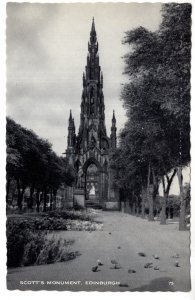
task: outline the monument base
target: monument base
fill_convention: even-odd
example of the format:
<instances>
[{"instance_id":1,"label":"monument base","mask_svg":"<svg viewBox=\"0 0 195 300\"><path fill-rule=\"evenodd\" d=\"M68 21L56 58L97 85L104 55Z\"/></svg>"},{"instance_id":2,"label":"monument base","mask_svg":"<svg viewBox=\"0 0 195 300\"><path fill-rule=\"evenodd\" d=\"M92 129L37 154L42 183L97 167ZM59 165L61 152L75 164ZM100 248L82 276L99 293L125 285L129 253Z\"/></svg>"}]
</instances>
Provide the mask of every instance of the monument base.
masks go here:
<instances>
[{"instance_id":1,"label":"monument base","mask_svg":"<svg viewBox=\"0 0 195 300\"><path fill-rule=\"evenodd\" d=\"M84 208L85 206L85 199L84 190L82 189L74 189L74 207L77 208Z\"/></svg>"}]
</instances>

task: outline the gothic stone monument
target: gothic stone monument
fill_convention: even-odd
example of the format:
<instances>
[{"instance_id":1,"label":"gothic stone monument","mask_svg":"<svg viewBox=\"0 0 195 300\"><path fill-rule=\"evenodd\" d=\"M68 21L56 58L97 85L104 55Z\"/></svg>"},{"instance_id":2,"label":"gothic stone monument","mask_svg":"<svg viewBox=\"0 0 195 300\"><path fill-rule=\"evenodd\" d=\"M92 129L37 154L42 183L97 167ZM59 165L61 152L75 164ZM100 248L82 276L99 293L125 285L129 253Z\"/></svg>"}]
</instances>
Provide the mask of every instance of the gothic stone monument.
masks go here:
<instances>
[{"instance_id":1,"label":"gothic stone monument","mask_svg":"<svg viewBox=\"0 0 195 300\"><path fill-rule=\"evenodd\" d=\"M118 192L113 188L112 179L112 172L109 167L109 159L112 152L116 147L116 121L114 111L113 112L111 131L110 138L107 136L105 124L105 110L103 90L103 76L99 62L98 45L94 21L93 18L88 47L87 63L83 77L83 88L81 100L81 104L80 125L78 135L75 134L75 126L71 111L70 112L68 132L66 156L69 162L75 169L77 176L77 181L73 191L73 201L74 205L84 206L99 207L106 209L119 209L118 196Z\"/></svg>"}]
</instances>

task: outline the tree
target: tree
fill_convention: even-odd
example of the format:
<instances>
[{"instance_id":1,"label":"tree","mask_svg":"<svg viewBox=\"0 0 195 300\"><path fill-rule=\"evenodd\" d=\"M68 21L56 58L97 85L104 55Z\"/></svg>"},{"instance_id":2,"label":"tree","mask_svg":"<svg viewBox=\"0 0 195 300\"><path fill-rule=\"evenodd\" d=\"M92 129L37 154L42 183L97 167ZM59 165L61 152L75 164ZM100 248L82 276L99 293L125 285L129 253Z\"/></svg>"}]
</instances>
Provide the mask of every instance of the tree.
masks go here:
<instances>
[{"instance_id":1,"label":"tree","mask_svg":"<svg viewBox=\"0 0 195 300\"><path fill-rule=\"evenodd\" d=\"M16 123L11 119L7 117L7 163L6 167L7 171L7 193L6 197L8 201L9 191L9 186L12 179L17 182L18 206L19 210L22 210L22 205L25 188L30 187L30 196L28 200L28 207L32 209L33 203L33 195L36 189L36 198L37 210L38 212L42 200L44 204L44 211L46 211L47 199L48 192L50 195L50 209L52 209L53 199L56 195L60 185L64 183L71 184L74 179L74 174L69 168L65 159L59 157L52 151L51 144L46 140L39 138L34 132L23 127Z\"/></svg>"},{"instance_id":2,"label":"tree","mask_svg":"<svg viewBox=\"0 0 195 300\"><path fill-rule=\"evenodd\" d=\"M21 126L17 124L12 120L8 118L7 119L7 134L6 138L7 142L7 163L6 167L7 171L7 193L6 198L8 198L9 190L9 184L12 179L15 179L17 184L18 200L18 206L21 211L22 208L22 201L26 185L26 181L28 174L27 175L27 170L25 167L24 153L27 149L27 142L25 134Z\"/></svg>"},{"instance_id":3,"label":"tree","mask_svg":"<svg viewBox=\"0 0 195 300\"><path fill-rule=\"evenodd\" d=\"M169 191L173 178L177 172L180 184L181 198L181 208L180 229L184 229L185 209L185 202L183 197L181 168L189 163L190 159L190 126L189 122L190 112L190 55L191 43L190 39L191 13L191 4L171 4L162 5L162 22L159 28L156 32L152 32L142 27L127 32L123 42L131 45L131 51L124 57L126 65L125 72L129 77L129 83L125 84L123 88L121 97L125 108L127 112L128 121L126 125L125 131L128 132L125 137L125 143L131 151L124 154L123 160L133 160L137 170L136 160L142 162L141 171L144 166L144 182L147 187L147 191L149 207L149 219L153 221L153 204L158 191L159 181L167 177L167 188L164 184L165 200L162 208L161 219L161 223L165 223L165 209ZM149 189L152 184L152 199L150 196ZM172 176L167 175L173 170Z\"/></svg>"},{"instance_id":4,"label":"tree","mask_svg":"<svg viewBox=\"0 0 195 300\"><path fill-rule=\"evenodd\" d=\"M139 173L142 173L142 169L144 169L144 173L147 178L141 180L146 185L147 191L147 196L149 207L149 220L154 220L153 211L153 203L155 200L158 193L159 182L164 170L169 168L167 156L167 142L163 125L165 121L165 117L160 110L159 103L155 100L152 92L153 86L151 78L144 75L134 82L125 85L122 93L122 97L129 119L127 124L128 130L126 137L126 144L129 144L132 154L132 156L128 150L127 156L131 156L131 160L135 160L136 165L141 169Z\"/></svg>"},{"instance_id":5,"label":"tree","mask_svg":"<svg viewBox=\"0 0 195 300\"><path fill-rule=\"evenodd\" d=\"M163 15L163 20L160 27L159 34L164 44L163 52L164 54L164 66L165 72L163 72L162 78L165 82L165 75L166 77L166 88L161 89L161 98L159 98L162 103L162 109L166 110L170 117L175 128L172 132L172 138L174 133L174 135L177 142L177 151L174 151L175 165L177 168L177 172L180 189L181 207L179 227L180 231L185 229L185 215L186 203L184 195L182 177L182 168L190 162L190 72L191 50L191 5L187 3L181 4L172 3L170 4L165 4L162 9Z\"/></svg>"}]
</instances>

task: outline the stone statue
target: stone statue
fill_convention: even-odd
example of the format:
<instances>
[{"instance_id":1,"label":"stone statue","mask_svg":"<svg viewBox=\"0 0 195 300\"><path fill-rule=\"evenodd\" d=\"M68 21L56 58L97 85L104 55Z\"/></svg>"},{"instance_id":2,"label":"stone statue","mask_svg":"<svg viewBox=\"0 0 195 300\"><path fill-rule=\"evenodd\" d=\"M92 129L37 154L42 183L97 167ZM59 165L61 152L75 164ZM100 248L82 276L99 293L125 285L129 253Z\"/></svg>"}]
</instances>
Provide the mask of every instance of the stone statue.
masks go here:
<instances>
[{"instance_id":1,"label":"stone statue","mask_svg":"<svg viewBox=\"0 0 195 300\"><path fill-rule=\"evenodd\" d=\"M94 184L92 184L89 194L90 195L95 195L95 188Z\"/></svg>"}]
</instances>

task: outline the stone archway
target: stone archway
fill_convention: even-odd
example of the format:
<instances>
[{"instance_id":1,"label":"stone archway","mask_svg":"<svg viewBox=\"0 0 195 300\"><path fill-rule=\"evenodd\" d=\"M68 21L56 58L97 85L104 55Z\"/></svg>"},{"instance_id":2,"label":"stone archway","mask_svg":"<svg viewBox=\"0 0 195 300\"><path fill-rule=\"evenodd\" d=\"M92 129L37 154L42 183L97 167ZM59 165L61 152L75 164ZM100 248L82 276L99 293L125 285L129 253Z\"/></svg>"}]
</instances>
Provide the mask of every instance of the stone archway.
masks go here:
<instances>
[{"instance_id":1,"label":"stone archway","mask_svg":"<svg viewBox=\"0 0 195 300\"><path fill-rule=\"evenodd\" d=\"M85 196L85 200L86 206L95 205L99 205L101 201L101 188L102 190L101 183L101 169L102 169L100 164L94 157L90 157L85 163L83 167L84 178L85 180L84 184Z\"/></svg>"},{"instance_id":2,"label":"stone archway","mask_svg":"<svg viewBox=\"0 0 195 300\"><path fill-rule=\"evenodd\" d=\"M90 204L94 203L95 204L99 204L100 196L100 174L99 170L97 166L94 162L91 162L86 169L85 176L85 194L86 204Z\"/></svg>"}]
</instances>

